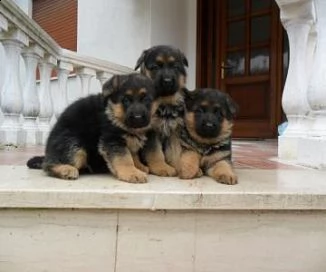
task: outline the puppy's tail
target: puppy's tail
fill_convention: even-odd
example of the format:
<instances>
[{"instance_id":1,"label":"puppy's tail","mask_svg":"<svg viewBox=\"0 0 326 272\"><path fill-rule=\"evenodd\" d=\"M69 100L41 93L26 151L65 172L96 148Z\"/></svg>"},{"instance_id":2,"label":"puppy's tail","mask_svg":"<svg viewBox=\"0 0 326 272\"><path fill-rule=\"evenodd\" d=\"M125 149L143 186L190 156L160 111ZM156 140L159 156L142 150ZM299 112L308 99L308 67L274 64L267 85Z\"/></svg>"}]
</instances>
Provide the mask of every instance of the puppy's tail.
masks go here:
<instances>
[{"instance_id":1,"label":"puppy's tail","mask_svg":"<svg viewBox=\"0 0 326 272\"><path fill-rule=\"evenodd\" d=\"M45 157L46 156L37 156L30 158L27 162L27 164L28 168L35 169L42 169L42 165L44 161Z\"/></svg>"}]
</instances>

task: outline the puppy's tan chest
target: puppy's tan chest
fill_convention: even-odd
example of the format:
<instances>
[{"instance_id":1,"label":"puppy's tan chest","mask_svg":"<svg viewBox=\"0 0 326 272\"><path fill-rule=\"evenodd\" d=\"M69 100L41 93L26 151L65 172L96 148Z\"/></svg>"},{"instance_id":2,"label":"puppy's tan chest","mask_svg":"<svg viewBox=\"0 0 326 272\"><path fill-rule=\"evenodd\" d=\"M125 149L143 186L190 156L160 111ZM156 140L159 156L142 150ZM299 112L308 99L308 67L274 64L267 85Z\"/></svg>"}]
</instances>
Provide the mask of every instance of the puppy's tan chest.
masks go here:
<instances>
[{"instance_id":1,"label":"puppy's tan chest","mask_svg":"<svg viewBox=\"0 0 326 272\"><path fill-rule=\"evenodd\" d=\"M146 140L146 136L142 135L143 136L125 135L124 138L126 140L126 144L128 148L132 153L136 153L143 147Z\"/></svg>"}]
</instances>

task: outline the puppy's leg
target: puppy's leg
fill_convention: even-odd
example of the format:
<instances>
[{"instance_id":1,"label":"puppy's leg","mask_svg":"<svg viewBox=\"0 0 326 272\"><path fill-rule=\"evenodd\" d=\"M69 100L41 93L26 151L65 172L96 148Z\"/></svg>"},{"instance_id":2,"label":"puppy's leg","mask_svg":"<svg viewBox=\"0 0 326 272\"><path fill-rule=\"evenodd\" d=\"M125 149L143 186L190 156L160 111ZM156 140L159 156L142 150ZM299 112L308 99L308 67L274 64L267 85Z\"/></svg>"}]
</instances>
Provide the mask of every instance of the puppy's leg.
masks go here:
<instances>
[{"instance_id":1,"label":"puppy's leg","mask_svg":"<svg viewBox=\"0 0 326 272\"><path fill-rule=\"evenodd\" d=\"M132 153L133 161L134 161L135 167L144 172L148 174L149 172L149 168L143 164L140 160L139 155L137 154Z\"/></svg>"},{"instance_id":2,"label":"puppy's leg","mask_svg":"<svg viewBox=\"0 0 326 272\"><path fill-rule=\"evenodd\" d=\"M226 160L221 160L212 165L210 168L208 168L206 172L208 176L212 177L212 178L221 183L231 185L237 184L237 177L231 165L231 163Z\"/></svg>"},{"instance_id":3,"label":"puppy's leg","mask_svg":"<svg viewBox=\"0 0 326 272\"><path fill-rule=\"evenodd\" d=\"M186 150L182 152L180 159L178 171L180 179L191 179L202 176L203 174L200 168L200 164L201 156L196 152L190 150Z\"/></svg>"},{"instance_id":4,"label":"puppy's leg","mask_svg":"<svg viewBox=\"0 0 326 272\"><path fill-rule=\"evenodd\" d=\"M167 141L165 150L164 151L165 156L167 163L177 169L179 168L178 165L179 163L182 150L179 138L174 134L172 135L171 135Z\"/></svg>"},{"instance_id":5,"label":"puppy's leg","mask_svg":"<svg viewBox=\"0 0 326 272\"><path fill-rule=\"evenodd\" d=\"M46 157L43 167L44 170L51 176L57 177L62 179L66 179L73 180L79 178L79 170L87 165L87 155L86 151L82 148L78 148L76 147L66 151L66 153L62 154L61 158L59 157L54 158L53 155L49 158ZM67 163L59 163L58 161L63 162ZM52 162L51 158L55 159Z\"/></svg>"},{"instance_id":6,"label":"puppy's leg","mask_svg":"<svg viewBox=\"0 0 326 272\"><path fill-rule=\"evenodd\" d=\"M119 144L110 142L110 145L105 145L104 143L100 143L99 148L99 152L103 157L106 162L108 167L113 175L120 179L120 180L132 183L147 183L147 174L140 170L136 168L132 155L128 148L124 146L119 146Z\"/></svg>"},{"instance_id":7,"label":"puppy's leg","mask_svg":"<svg viewBox=\"0 0 326 272\"><path fill-rule=\"evenodd\" d=\"M165 162L165 157L163 151L162 145L155 133L151 133L148 137L148 140L143 150L144 157L150 172L152 174L160 176L176 176L177 172L175 168L171 167L170 165Z\"/></svg>"}]
</instances>

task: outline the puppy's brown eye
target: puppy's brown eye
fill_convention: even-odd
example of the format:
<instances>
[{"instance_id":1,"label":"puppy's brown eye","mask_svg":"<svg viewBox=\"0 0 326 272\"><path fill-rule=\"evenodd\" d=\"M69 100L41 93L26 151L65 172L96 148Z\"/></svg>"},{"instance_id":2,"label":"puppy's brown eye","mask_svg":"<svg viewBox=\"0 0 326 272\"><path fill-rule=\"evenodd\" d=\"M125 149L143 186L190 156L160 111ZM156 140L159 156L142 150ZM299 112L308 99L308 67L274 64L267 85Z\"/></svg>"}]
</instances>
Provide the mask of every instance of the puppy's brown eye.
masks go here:
<instances>
[{"instance_id":1,"label":"puppy's brown eye","mask_svg":"<svg viewBox=\"0 0 326 272\"><path fill-rule=\"evenodd\" d=\"M128 107L131 103L131 99L130 98L126 96L126 98L125 96L122 100L122 104L126 107Z\"/></svg>"}]
</instances>

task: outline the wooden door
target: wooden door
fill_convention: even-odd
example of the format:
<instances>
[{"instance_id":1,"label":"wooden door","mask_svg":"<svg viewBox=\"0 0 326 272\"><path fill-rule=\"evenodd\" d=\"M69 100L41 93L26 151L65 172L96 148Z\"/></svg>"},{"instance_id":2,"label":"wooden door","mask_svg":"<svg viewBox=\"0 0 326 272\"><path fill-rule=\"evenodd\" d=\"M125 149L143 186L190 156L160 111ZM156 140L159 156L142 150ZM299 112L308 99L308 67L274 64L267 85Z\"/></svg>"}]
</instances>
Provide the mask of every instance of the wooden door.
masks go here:
<instances>
[{"instance_id":1,"label":"wooden door","mask_svg":"<svg viewBox=\"0 0 326 272\"><path fill-rule=\"evenodd\" d=\"M279 10L274 0L203 0L198 3L199 10L198 19L202 21L199 25L199 39L206 42L199 42L199 57L198 62L200 62L197 80L198 85L202 87L217 87L230 94L233 99L238 103L240 110L235 123L234 137L267 138L274 138L277 134L277 126L281 119L281 98L283 67L283 48L282 29L279 18ZM203 51L210 52L206 57ZM204 58L208 59L205 63Z\"/></svg>"}]
</instances>

